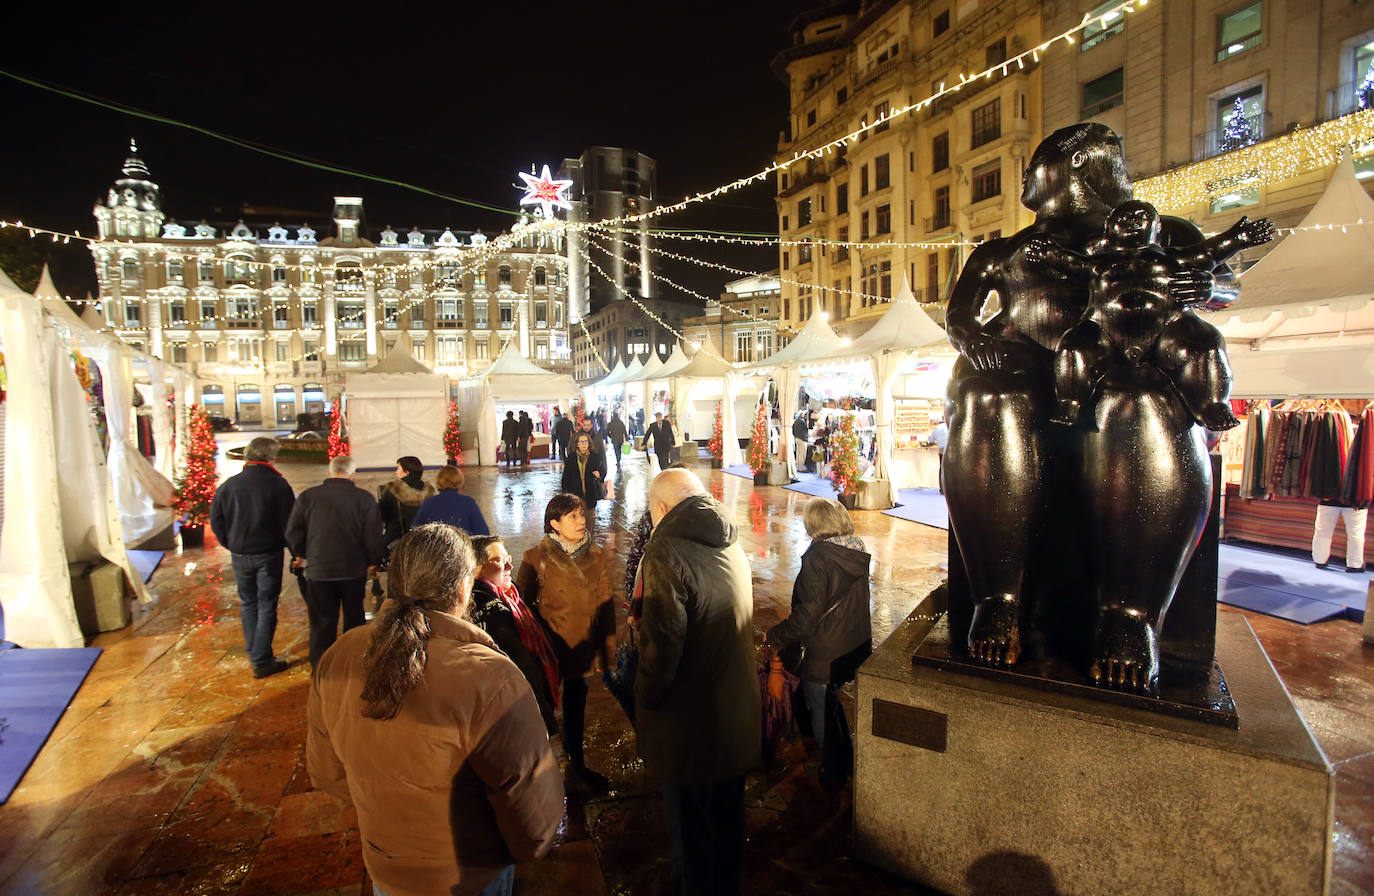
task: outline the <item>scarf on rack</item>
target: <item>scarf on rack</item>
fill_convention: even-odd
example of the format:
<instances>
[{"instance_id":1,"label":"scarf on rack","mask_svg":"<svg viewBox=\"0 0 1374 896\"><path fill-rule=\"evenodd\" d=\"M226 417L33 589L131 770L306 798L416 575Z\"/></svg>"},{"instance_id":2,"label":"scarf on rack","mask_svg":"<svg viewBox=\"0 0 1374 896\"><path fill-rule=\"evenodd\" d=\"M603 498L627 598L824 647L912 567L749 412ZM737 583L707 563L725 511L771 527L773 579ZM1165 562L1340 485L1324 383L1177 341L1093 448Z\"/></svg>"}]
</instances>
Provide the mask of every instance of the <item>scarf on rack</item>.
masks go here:
<instances>
[{"instance_id":1,"label":"scarf on rack","mask_svg":"<svg viewBox=\"0 0 1374 896\"><path fill-rule=\"evenodd\" d=\"M541 662L555 708L558 706L561 687L558 662L546 634L513 585L507 588L503 588L491 582L487 582L510 610L515 620L521 643Z\"/></svg>"}]
</instances>

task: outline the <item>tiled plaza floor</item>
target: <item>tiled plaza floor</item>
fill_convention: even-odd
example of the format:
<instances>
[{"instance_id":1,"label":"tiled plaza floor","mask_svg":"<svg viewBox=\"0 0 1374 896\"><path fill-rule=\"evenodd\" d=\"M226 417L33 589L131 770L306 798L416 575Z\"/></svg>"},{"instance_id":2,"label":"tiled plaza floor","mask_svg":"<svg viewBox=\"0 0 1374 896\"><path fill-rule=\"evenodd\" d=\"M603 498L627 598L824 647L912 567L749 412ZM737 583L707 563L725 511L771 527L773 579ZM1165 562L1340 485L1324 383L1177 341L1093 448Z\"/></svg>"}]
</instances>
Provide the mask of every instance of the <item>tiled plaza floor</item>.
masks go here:
<instances>
[{"instance_id":1,"label":"tiled plaza floor","mask_svg":"<svg viewBox=\"0 0 1374 896\"><path fill-rule=\"evenodd\" d=\"M159 600L127 629L94 639L104 652L30 771L0 814L0 893L237 894L369 893L354 816L311 789L303 763L307 682L305 610L291 576L281 599L276 651L295 661L291 670L265 680L253 680L244 654L228 554L208 537L206 547L169 554L150 583ZM1333 895L1374 893L1374 649L1362 645L1354 622L1330 622L1306 628L1267 617L1246 614L1338 773ZM659 801L636 756L633 733L612 697L596 683L588 707L588 763L612 779L613 792L587 803L571 802L559 843L548 858L518 870L516 892L524 894L655 894L667 890L667 848ZM830 795L818 786L802 745L796 742L749 785L750 866L745 890L752 893L917 894L927 892L849 860L850 791ZM808 496L700 468L712 494L733 509L753 565L757 637L786 613L805 541L799 513ZM874 638L883 639L943 577L947 533L873 512L858 512L857 527L875 555ZM525 471L467 469L468 487L516 557L541 538L542 509L559 482L554 466L540 463ZM643 512L647 488L646 460L627 457L614 503L604 501L597 515L618 583L629 541L625 528ZM321 465L283 467L297 491L323 478ZM358 482L371 489L389 476L362 473ZM248 441L247 433L221 437L222 446ZM236 472L238 464L221 462L222 476Z\"/></svg>"}]
</instances>

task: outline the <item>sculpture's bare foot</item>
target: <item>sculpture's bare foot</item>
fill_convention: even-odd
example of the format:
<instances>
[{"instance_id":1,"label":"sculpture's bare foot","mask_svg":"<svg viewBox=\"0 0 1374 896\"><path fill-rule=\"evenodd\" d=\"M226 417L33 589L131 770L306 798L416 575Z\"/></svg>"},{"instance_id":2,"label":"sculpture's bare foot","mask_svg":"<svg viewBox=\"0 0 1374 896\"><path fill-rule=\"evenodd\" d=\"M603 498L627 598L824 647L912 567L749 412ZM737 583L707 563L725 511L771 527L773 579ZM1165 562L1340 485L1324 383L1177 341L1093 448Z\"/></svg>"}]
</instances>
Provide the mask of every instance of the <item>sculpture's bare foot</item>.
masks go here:
<instances>
[{"instance_id":1,"label":"sculpture's bare foot","mask_svg":"<svg viewBox=\"0 0 1374 896\"><path fill-rule=\"evenodd\" d=\"M980 600L975 609L968 637L969 655L974 661L993 666L1010 667L1018 661L1021 651L1017 600L1008 594Z\"/></svg>"},{"instance_id":2,"label":"sculpture's bare foot","mask_svg":"<svg viewBox=\"0 0 1374 896\"><path fill-rule=\"evenodd\" d=\"M1157 695L1159 666L1158 640L1153 628L1143 614L1121 607L1112 607L1104 610L1095 637L1094 658L1089 670L1094 683L1101 687L1130 692Z\"/></svg>"},{"instance_id":3,"label":"sculpture's bare foot","mask_svg":"<svg viewBox=\"0 0 1374 896\"><path fill-rule=\"evenodd\" d=\"M1215 431L1224 431L1229 430L1239 425L1240 421L1233 413L1228 402L1213 402L1206 405L1197 416L1198 422L1209 429Z\"/></svg>"}]
</instances>

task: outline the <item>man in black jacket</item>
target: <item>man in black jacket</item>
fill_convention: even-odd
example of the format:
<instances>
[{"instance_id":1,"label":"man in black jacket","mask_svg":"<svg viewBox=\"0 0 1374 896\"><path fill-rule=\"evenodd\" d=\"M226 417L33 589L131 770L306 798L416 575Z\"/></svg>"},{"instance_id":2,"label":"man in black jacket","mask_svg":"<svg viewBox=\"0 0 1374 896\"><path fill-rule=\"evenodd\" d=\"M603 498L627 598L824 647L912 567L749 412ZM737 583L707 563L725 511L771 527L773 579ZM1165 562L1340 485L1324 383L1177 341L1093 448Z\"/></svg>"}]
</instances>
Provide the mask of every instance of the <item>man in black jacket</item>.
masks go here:
<instances>
[{"instance_id":1,"label":"man in black jacket","mask_svg":"<svg viewBox=\"0 0 1374 896\"><path fill-rule=\"evenodd\" d=\"M671 457L671 451L675 444L676 438L671 422L660 413L655 413L655 423L650 424L644 442L647 454L649 442L653 441L653 450L658 459L661 472L668 469L672 462Z\"/></svg>"},{"instance_id":2,"label":"man in black jacket","mask_svg":"<svg viewBox=\"0 0 1374 896\"><path fill-rule=\"evenodd\" d=\"M515 418L513 411L507 411L505 419L502 424L501 439L504 444L506 465L510 466L515 463L518 453L517 448L520 436L520 424Z\"/></svg>"},{"instance_id":3,"label":"man in black jacket","mask_svg":"<svg viewBox=\"0 0 1374 896\"><path fill-rule=\"evenodd\" d=\"M295 503L294 492L272 465L280 446L276 439L260 437L252 439L245 451L245 464L242 472L226 480L216 491L211 505L210 524L216 539L230 552L241 606L241 620L247 652L256 678L263 678L286 669L288 664L273 655L273 640L276 626L277 606L283 579L283 550L286 546L285 528Z\"/></svg>"},{"instance_id":4,"label":"man in black jacket","mask_svg":"<svg viewBox=\"0 0 1374 896\"><path fill-rule=\"evenodd\" d=\"M575 428L572 418L568 415L560 415L556 417L553 429L553 441L556 448L555 459L566 460L569 446L569 442Z\"/></svg>"},{"instance_id":5,"label":"man in black jacket","mask_svg":"<svg viewBox=\"0 0 1374 896\"><path fill-rule=\"evenodd\" d=\"M622 447L627 439L627 429L619 411L613 414L607 427L607 433L612 445L617 471L621 468Z\"/></svg>"},{"instance_id":6,"label":"man in black jacket","mask_svg":"<svg viewBox=\"0 0 1374 896\"><path fill-rule=\"evenodd\" d=\"M534 430L533 421L525 410L520 410L517 423L519 427L518 436L518 445L517 449L522 465L528 465L530 460L530 446Z\"/></svg>"},{"instance_id":7,"label":"man in black jacket","mask_svg":"<svg viewBox=\"0 0 1374 896\"><path fill-rule=\"evenodd\" d=\"M658 474L650 489L649 508L654 527L640 566L643 599L639 630L640 656L635 686L638 745L649 771L661 783L672 851L675 892L682 894L731 894L739 892L745 851L744 785L746 772L759 760L761 707L753 643L751 570L734 525L721 504L708 497L698 477L680 467Z\"/></svg>"},{"instance_id":8,"label":"man in black jacket","mask_svg":"<svg viewBox=\"0 0 1374 896\"><path fill-rule=\"evenodd\" d=\"M299 497L287 525L286 539L298 565L303 563L307 582L306 597L310 629L309 648L312 669L337 637L341 607L344 631L365 623L363 604L369 567L380 561L386 548L378 504L371 494L352 483L357 464L349 455L339 455L329 462L329 476L324 483L306 490Z\"/></svg>"}]
</instances>

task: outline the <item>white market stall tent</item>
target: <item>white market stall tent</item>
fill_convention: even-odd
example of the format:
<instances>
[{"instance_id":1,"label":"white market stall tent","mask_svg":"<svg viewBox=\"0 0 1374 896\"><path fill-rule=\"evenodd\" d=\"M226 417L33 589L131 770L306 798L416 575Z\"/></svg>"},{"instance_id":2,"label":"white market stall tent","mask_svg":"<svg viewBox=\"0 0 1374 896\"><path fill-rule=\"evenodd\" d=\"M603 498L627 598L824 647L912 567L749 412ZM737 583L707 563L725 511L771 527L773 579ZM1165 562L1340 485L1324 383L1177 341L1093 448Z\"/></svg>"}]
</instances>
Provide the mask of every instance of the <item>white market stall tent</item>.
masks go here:
<instances>
[{"instance_id":1,"label":"white market stall tent","mask_svg":"<svg viewBox=\"0 0 1374 896\"><path fill-rule=\"evenodd\" d=\"M746 409L755 406L750 396L741 397L741 386L748 375L726 361L711 339L708 333L686 365L671 365L671 359L656 375L662 377L671 367L670 390L674 407L676 432L681 441L689 432L695 442L708 442L714 427L714 412L717 402L721 408L722 432L722 461L724 466L733 466L744 462L739 445L738 420L742 417L741 400Z\"/></svg>"},{"instance_id":2,"label":"white market stall tent","mask_svg":"<svg viewBox=\"0 0 1374 896\"><path fill-rule=\"evenodd\" d=\"M120 569L134 596L142 603L152 599L125 548L171 525L172 510L155 502L153 491L166 503L172 487L133 446L131 348L92 327L68 309L45 271L36 296L25 293L0 271L0 348L5 354L7 389L4 405L3 498L4 526L0 531L0 602L3 606L6 638L26 647L79 647L85 644L74 605L69 563L107 562ZM95 361L103 374L109 451L101 449L86 392L73 365L73 350Z\"/></svg>"},{"instance_id":3,"label":"white market stall tent","mask_svg":"<svg viewBox=\"0 0 1374 896\"><path fill-rule=\"evenodd\" d=\"M797 474L791 431L791 422L797 411L797 399L801 377L800 365L806 362L813 362L828 358L844 347L841 339L828 324L828 314L820 312L813 315L789 344L767 358L745 367L747 371L770 372L778 387L780 411L779 463L785 464L788 479L795 479Z\"/></svg>"},{"instance_id":4,"label":"white market stall tent","mask_svg":"<svg viewBox=\"0 0 1374 896\"><path fill-rule=\"evenodd\" d=\"M946 331L929 316L917 303L904 275L901 287L886 311L865 333L831 354L832 360L868 363L875 389L876 445L873 479L887 483L889 507L898 503L898 488L916 484L904 481L904 471L898 469L894 460L894 421L895 417L894 382L906 363L920 353L936 350L952 355Z\"/></svg>"},{"instance_id":5,"label":"white market stall tent","mask_svg":"<svg viewBox=\"0 0 1374 896\"><path fill-rule=\"evenodd\" d=\"M1241 295L1231 306L1204 316L1225 335L1233 376L1232 398L1318 397L1329 398L1367 398L1374 390L1374 240L1374 204L1355 173L1348 154L1339 161L1325 191L1296 230L1241 276Z\"/></svg>"},{"instance_id":6,"label":"white market stall tent","mask_svg":"<svg viewBox=\"0 0 1374 896\"><path fill-rule=\"evenodd\" d=\"M482 373L458 381L458 408L466 433L474 433L478 464L494 467L499 436L497 405L519 402L565 404L581 391L570 375L555 373L535 365L524 356L511 340L504 347L496 360Z\"/></svg>"},{"instance_id":7,"label":"white market stall tent","mask_svg":"<svg viewBox=\"0 0 1374 896\"><path fill-rule=\"evenodd\" d=\"M350 452L360 469L393 469L399 456L416 456L427 466L442 466L446 461L443 445L443 434L447 419L448 397L448 376L434 372L412 356L399 343L386 358L366 370L346 374L345 387Z\"/></svg>"}]
</instances>

